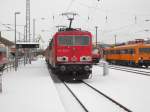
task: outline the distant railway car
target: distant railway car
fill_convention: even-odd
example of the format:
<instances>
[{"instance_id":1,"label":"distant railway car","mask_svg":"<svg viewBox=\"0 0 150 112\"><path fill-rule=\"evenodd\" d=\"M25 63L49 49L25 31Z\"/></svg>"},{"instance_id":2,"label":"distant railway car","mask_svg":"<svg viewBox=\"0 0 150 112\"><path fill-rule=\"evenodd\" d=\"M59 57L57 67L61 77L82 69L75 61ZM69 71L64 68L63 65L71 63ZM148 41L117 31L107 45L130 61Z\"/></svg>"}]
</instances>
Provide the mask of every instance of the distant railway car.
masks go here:
<instances>
[{"instance_id":1,"label":"distant railway car","mask_svg":"<svg viewBox=\"0 0 150 112\"><path fill-rule=\"evenodd\" d=\"M6 49L6 47L2 44L0 44L0 71L2 71L5 66L7 62Z\"/></svg>"},{"instance_id":2,"label":"distant railway car","mask_svg":"<svg viewBox=\"0 0 150 112\"><path fill-rule=\"evenodd\" d=\"M141 43L137 43L135 44L130 44L126 45L118 46L111 48L105 48L104 51L104 56L107 61L113 64L129 65L130 66L143 66L147 67L150 66L150 44Z\"/></svg>"},{"instance_id":3,"label":"distant railway car","mask_svg":"<svg viewBox=\"0 0 150 112\"><path fill-rule=\"evenodd\" d=\"M95 47L94 47L92 51L92 59L93 63L98 63L101 57L100 49Z\"/></svg>"},{"instance_id":4,"label":"distant railway car","mask_svg":"<svg viewBox=\"0 0 150 112\"><path fill-rule=\"evenodd\" d=\"M49 44L49 45L45 51L46 59L46 60L54 72L62 79L67 80L65 79L73 80L88 79L90 74L91 74L92 70L91 71L92 65L92 35L91 33L87 31L82 31L81 29L77 29L67 28L66 29L60 30L55 34Z\"/></svg>"}]
</instances>

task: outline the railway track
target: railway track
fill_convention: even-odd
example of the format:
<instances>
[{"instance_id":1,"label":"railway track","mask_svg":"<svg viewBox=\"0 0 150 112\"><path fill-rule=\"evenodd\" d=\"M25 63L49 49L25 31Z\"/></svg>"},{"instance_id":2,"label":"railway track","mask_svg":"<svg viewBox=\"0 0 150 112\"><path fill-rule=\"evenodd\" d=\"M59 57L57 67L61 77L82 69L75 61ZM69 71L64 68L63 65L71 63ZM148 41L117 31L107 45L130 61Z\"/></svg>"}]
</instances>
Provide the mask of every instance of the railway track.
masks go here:
<instances>
[{"instance_id":1,"label":"railway track","mask_svg":"<svg viewBox=\"0 0 150 112\"><path fill-rule=\"evenodd\" d=\"M148 71L138 70L133 68L129 68L120 66L112 65L107 66L111 69L113 69L127 72L134 73L146 76L150 76L150 72ZM101 67L103 66L101 65L97 65Z\"/></svg>"},{"instance_id":2,"label":"railway track","mask_svg":"<svg viewBox=\"0 0 150 112\"><path fill-rule=\"evenodd\" d=\"M62 81L63 83L69 91L73 96L79 103L84 110L86 112L90 112L88 110L84 105L75 94L71 89L70 87L69 89L69 87L66 83Z\"/></svg>"},{"instance_id":3,"label":"railway track","mask_svg":"<svg viewBox=\"0 0 150 112\"><path fill-rule=\"evenodd\" d=\"M98 90L89 84L83 81L80 82L85 85L89 88L93 90L95 92L104 97L108 100L112 102L114 104L119 107L123 110L127 112L132 112L132 111L123 105L118 102L114 99L113 99L105 94L99 90ZM75 96L75 98L79 103L81 106L85 111L85 112L89 112L89 110L82 102L76 95L71 88L71 86L70 88L66 82L63 82L63 83L73 96L74 98Z\"/></svg>"},{"instance_id":4,"label":"railway track","mask_svg":"<svg viewBox=\"0 0 150 112\"><path fill-rule=\"evenodd\" d=\"M132 66L134 67L130 66L117 65L110 65L108 66L112 66L124 68L137 70L150 72L150 68L138 67L137 67Z\"/></svg>"},{"instance_id":5,"label":"railway track","mask_svg":"<svg viewBox=\"0 0 150 112\"><path fill-rule=\"evenodd\" d=\"M103 97L106 101L107 103L109 100L109 103L113 103L112 109L113 107L114 109L114 105L117 110L119 106L119 110L123 110L121 112L123 111L128 112L133 112L125 106L120 103L114 99L105 94L99 90L95 88L89 84L83 81L79 81L81 82L77 82L79 83L86 86L96 94L98 93L98 97L96 97L96 100L99 96L101 99L101 96L103 96L102 99ZM86 112L91 112L89 108L84 104L85 102L80 99L82 98L80 98L75 94L77 93L72 90L74 88L69 87L71 86L68 86L73 84L69 84L61 80L61 81L67 89L77 101L81 106L82 109ZM49 68L49 72L51 75L51 71ZM89 92L88 90L86 93ZM80 93L80 90L79 91ZM92 95L93 97L93 94Z\"/></svg>"}]
</instances>

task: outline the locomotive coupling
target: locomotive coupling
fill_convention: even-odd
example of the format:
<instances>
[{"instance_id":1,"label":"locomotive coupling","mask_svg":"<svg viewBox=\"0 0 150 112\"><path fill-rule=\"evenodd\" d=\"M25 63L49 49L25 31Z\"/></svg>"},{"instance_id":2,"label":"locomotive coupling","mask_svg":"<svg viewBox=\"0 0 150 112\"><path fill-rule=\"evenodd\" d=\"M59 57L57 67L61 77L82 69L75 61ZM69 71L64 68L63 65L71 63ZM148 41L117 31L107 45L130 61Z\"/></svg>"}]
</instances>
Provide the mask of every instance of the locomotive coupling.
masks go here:
<instances>
[{"instance_id":1,"label":"locomotive coupling","mask_svg":"<svg viewBox=\"0 0 150 112\"><path fill-rule=\"evenodd\" d=\"M84 69L85 71L89 71L90 69L90 67L89 66L85 66Z\"/></svg>"},{"instance_id":2,"label":"locomotive coupling","mask_svg":"<svg viewBox=\"0 0 150 112\"><path fill-rule=\"evenodd\" d=\"M67 70L66 69L66 68L63 64L61 67L60 65L60 70L63 71Z\"/></svg>"}]
</instances>

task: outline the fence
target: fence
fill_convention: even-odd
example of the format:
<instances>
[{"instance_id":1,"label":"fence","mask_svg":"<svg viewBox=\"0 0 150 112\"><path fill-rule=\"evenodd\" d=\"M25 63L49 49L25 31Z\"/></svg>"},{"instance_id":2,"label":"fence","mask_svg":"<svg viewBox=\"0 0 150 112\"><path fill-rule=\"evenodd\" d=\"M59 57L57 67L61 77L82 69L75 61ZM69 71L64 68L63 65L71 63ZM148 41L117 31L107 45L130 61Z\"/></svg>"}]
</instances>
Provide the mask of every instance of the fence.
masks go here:
<instances>
[{"instance_id":1,"label":"fence","mask_svg":"<svg viewBox=\"0 0 150 112\"><path fill-rule=\"evenodd\" d=\"M6 64L4 68L0 70L0 93L2 93L2 76L4 71L7 71L8 72L12 70L15 70L15 61L10 61L10 62ZM25 60L18 60L18 66L22 64L24 61Z\"/></svg>"},{"instance_id":2,"label":"fence","mask_svg":"<svg viewBox=\"0 0 150 112\"><path fill-rule=\"evenodd\" d=\"M2 91L2 73L0 71L0 94Z\"/></svg>"}]
</instances>

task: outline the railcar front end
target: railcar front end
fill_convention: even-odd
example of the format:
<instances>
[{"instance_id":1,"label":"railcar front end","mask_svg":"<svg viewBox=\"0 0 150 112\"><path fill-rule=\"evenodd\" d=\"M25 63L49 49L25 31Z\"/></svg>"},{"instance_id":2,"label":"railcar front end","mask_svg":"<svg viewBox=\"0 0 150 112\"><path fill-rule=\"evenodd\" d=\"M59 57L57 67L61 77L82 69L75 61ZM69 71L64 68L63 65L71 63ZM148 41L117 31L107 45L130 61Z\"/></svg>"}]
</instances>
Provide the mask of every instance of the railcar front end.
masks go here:
<instances>
[{"instance_id":1,"label":"railcar front end","mask_svg":"<svg viewBox=\"0 0 150 112\"><path fill-rule=\"evenodd\" d=\"M88 79L90 74L92 73L92 37L90 33L88 32L84 32L74 31L76 32L59 33L56 35L55 40L55 54L54 52L55 56L52 59L56 61L52 64L55 70L55 72L60 75L58 76L62 79L66 79L73 80Z\"/></svg>"}]
</instances>

